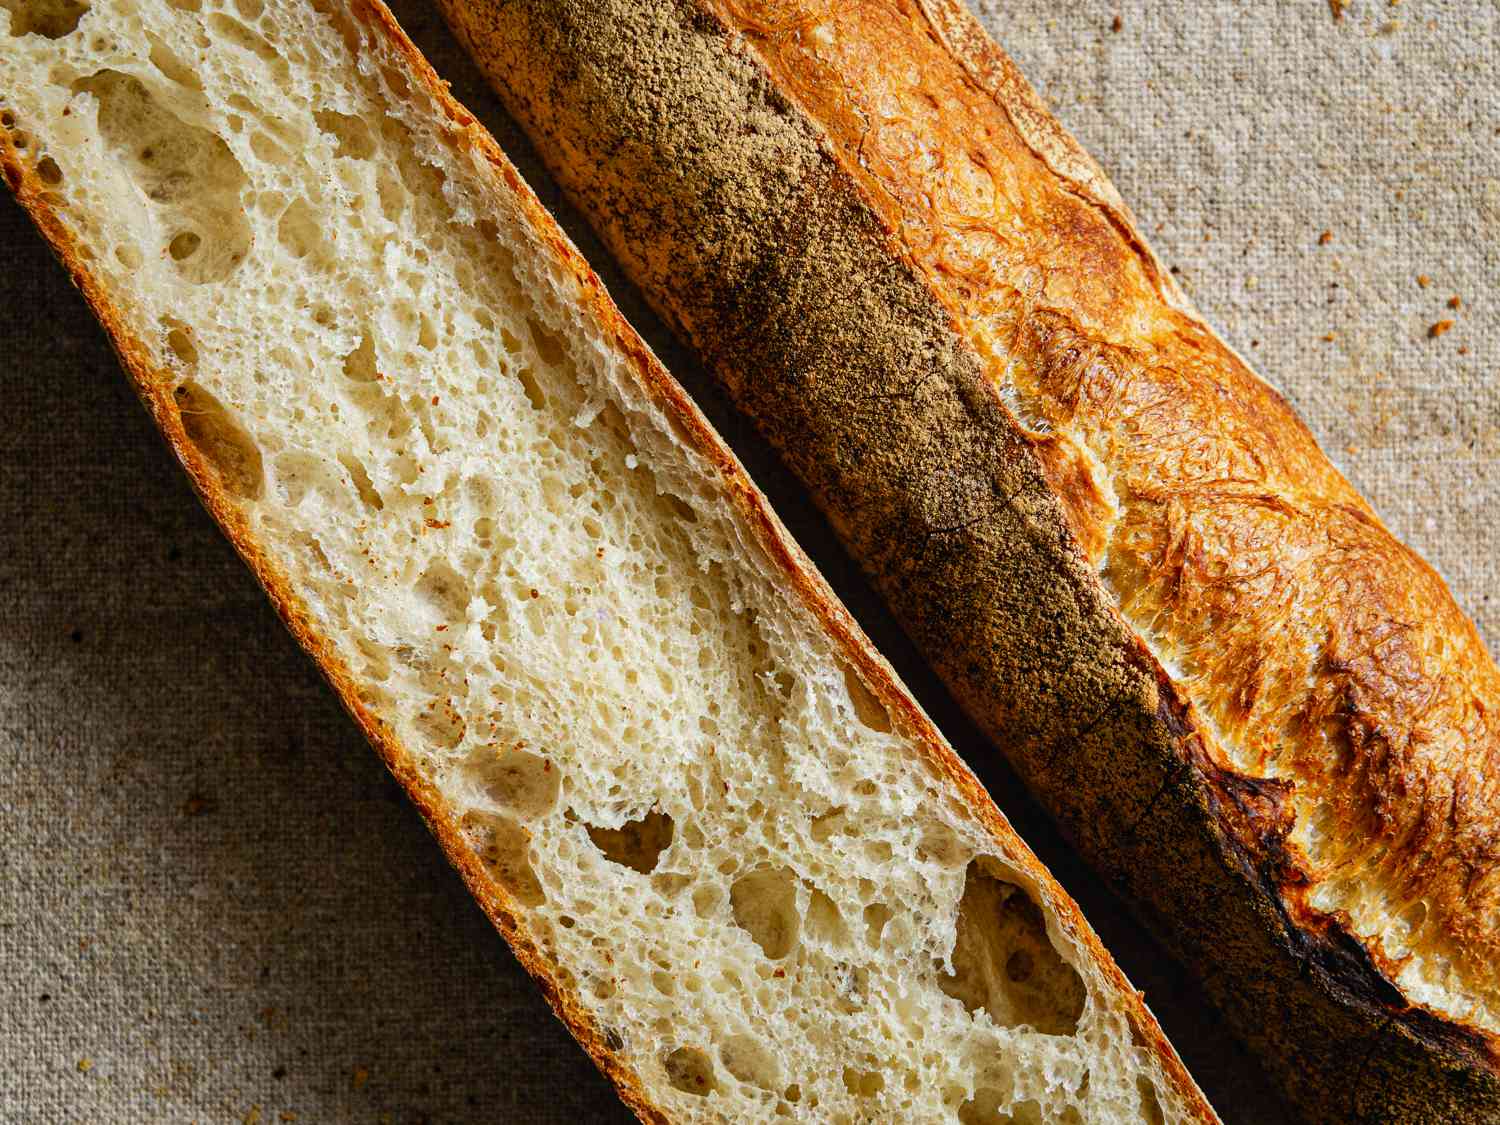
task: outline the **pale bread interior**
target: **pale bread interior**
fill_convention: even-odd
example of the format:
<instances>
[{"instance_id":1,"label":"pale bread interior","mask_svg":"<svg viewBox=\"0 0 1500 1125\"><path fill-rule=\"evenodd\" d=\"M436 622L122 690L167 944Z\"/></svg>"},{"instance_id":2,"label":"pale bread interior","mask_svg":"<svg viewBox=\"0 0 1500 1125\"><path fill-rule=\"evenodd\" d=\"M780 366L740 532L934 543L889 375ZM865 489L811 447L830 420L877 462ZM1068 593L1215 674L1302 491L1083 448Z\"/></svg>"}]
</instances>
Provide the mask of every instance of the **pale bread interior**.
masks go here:
<instances>
[{"instance_id":1,"label":"pale bread interior","mask_svg":"<svg viewBox=\"0 0 1500 1125\"><path fill-rule=\"evenodd\" d=\"M675 429L492 165L454 134L410 61L339 6L283 0L0 0L0 121L133 336L153 355L192 440L361 693L447 803L444 813L512 899L519 925L654 1101L677 1120L1156 1122L1194 1119L1128 1023L1121 994L1059 917L1019 843L999 839L865 685L730 503L724 473Z\"/></svg>"}]
</instances>

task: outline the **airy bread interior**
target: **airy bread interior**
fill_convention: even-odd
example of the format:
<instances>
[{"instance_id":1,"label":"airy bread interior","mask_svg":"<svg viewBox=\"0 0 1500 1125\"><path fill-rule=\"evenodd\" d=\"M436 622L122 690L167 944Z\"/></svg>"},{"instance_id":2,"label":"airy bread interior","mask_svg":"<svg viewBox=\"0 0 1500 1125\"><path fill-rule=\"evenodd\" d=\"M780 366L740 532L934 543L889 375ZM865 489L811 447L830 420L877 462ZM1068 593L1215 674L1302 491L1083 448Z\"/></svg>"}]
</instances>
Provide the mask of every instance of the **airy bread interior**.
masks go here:
<instances>
[{"instance_id":1,"label":"airy bread interior","mask_svg":"<svg viewBox=\"0 0 1500 1125\"><path fill-rule=\"evenodd\" d=\"M150 353L191 440L372 710L443 797L445 816L510 896L519 926L654 1102L676 1120L1162 1121L1192 1119L1152 1050L1133 1037L1121 994L1060 914L1021 845L999 837L874 694L729 500L725 471L673 425L486 156L447 121L423 73L390 36L343 6L282 0L0 0L0 123L131 337Z\"/></svg>"}]
</instances>

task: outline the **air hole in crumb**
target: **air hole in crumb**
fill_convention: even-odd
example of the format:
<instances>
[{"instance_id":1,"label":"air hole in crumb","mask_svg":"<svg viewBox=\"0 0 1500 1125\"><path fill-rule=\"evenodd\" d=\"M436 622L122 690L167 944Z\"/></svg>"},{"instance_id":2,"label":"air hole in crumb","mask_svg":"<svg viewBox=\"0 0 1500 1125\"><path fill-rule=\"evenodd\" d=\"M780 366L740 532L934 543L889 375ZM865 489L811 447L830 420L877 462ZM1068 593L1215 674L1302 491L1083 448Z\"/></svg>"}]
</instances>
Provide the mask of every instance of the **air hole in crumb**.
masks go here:
<instances>
[{"instance_id":1,"label":"air hole in crumb","mask_svg":"<svg viewBox=\"0 0 1500 1125\"><path fill-rule=\"evenodd\" d=\"M662 851L671 843L674 833L674 821L669 815L654 809L638 820L628 821L617 829L585 825L586 831L594 844L610 861L647 875L655 869Z\"/></svg>"},{"instance_id":2,"label":"air hole in crumb","mask_svg":"<svg viewBox=\"0 0 1500 1125\"><path fill-rule=\"evenodd\" d=\"M535 377L529 369L524 368L517 374L525 394L532 407L539 411L544 409L546 404L546 397Z\"/></svg>"},{"instance_id":3,"label":"air hole in crumb","mask_svg":"<svg viewBox=\"0 0 1500 1125\"><path fill-rule=\"evenodd\" d=\"M562 366L566 359L566 350L561 338L544 327L535 319L528 318L530 333L538 353L543 362L550 367Z\"/></svg>"},{"instance_id":4,"label":"air hole in crumb","mask_svg":"<svg viewBox=\"0 0 1500 1125\"><path fill-rule=\"evenodd\" d=\"M363 462L352 454L345 451L339 455L338 460L348 473L362 503L371 510L380 511L384 506L383 500L379 492L374 486L371 478Z\"/></svg>"},{"instance_id":5,"label":"air hole in crumb","mask_svg":"<svg viewBox=\"0 0 1500 1125\"><path fill-rule=\"evenodd\" d=\"M162 317L160 323L167 329L166 342L168 347L177 360L187 367L195 366L198 361L198 353L191 336L191 331L186 324L171 317Z\"/></svg>"},{"instance_id":6,"label":"air hole in crumb","mask_svg":"<svg viewBox=\"0 0 1500 1125\"><path fill-rule=\"evenodd\" d=\"M529 859L530 837L524 828L507 818L478 812L464 814L460 822L461 831L469 845L493 877L523 905L534 906L544 902L545 895Z\"/></svg>"},{"instance_id":7,"label":"air hole in crumb","mask_svg":"<svg viewBox=\"0 0 1500 1125\"><path fill-rule=\"evenodd\" d=\"M318 219L309 203L305 199L299 198L290 204L280 217L277 229L278 241L295 259L302 259L319 247L323 240Z\"/></svg>"},{"instance_id":8,"label":"air hole in crumb","mask_svg":"<svg viewBox=\"0 0 1500 1125\"><path fill-rule=\"evenodd\" d=\"M52 157L46 156L37 162L37 174L44 184L55 187L63 181L63 174L60 168Z\"/></svg>"},{"instance_id":9,"label":"air hole in crumb","mask_svg":"<svg viewBox=\"0 0 1500 1125\"><path fill-rule=\"evenodd\" d=\"M262 60L269 63L279 59L279 55L275 48L261 35L234 18L220 13L213 13L208 18L207 22L210 28L229 42L252 53Z\"/></svg>"},{"instance_id":10,"label":"air hole in crumb","mask_svg":"<svg viewBox=\"0 0 1500 1125\"><path fill-rule=\"evenodd\" d=\"M175 390L175 399L187 437L213 468L226 490L242 499L257 500L262 496L264 485L264 470L261 453L256 443L222 403L205 389L194 382L186 382Z\"/></svg>"},{"instance_id":11,"label":"air hole in crumb","mask_svg":"<svg viewBox=\"0 0 1500 1125\"><path fill-rule=\"evenodd\" d=\"M1027 1120L1002 1111L1002 1106L1008 1099L1001 1091L991 1087L981 1087L976 1089L974 1095L959 1107L958 1116L961 1125L1016 1125ZM1037 1117L1037 1125L1041 1125L1042 1118Z\"/></svg>"},{"instance_id":12,"label":"air hole in crumb","mask_svg":"<svg viewBox=\"0 0 1500 1125\"><path fill-rule=\"evenodd\" d=\"M810 831L812 838L818 842L825 842L834 835L844 832L847 824L846 809L842 806L837 806L829 811L814 817L811 822Z\"/></svg>"},{"instance_id":13,"label":"air hole in crumb","mask_svg":"<svg viewBox=\"0 0 1500 1125\"><path fill-rule=\"evenodd\" d=\"M170 229L192 229L202 240L202 249L176 263L183 276L195 284L223 280L242 261L251 248L252 232L244 213L243 193L248 179L232 152L219 135L186 123L157 102L153 94L138 79L106 69L73 84L73 89L91 92L99 101L98 124L105 143Z\"/></svg>"},{"instance_id":14,"label":"air hole in crumb","mask_svg":"<svg viewBox=\"0 0 1500 1125\"><path fill-rule=\"evenodd\" d=\"M1028 1025L1048 1035L1074 1034L1087 996L1078 972L1059 955L1049 939L1041 911L1021 887L990 874L976 862L970 864L958 910L956 944L952 956L953 974L940 974L939 985L946 994L961 1001L970 1013L984 1009L998 1025L1008 1027Z\"/></svg>"},{"instance_id":15,"label":"air hole in crumb","mask_svg":"<svg viewBox=\"0 0 1500 1125\"><path fill-rule=\"evenodd\" d=\"M781 1083L781 1066L772 1051L752 1036L740 1034L731 1036L721 1044L719 1054L725 1069L739 1081L770 1091L775 1090Z\"/></svg>"},{"instance_id":16,"label":"air hole in crumb","mask_svg":"<svg viewBox=\"0 0 1500 1125\"><path fill-rule=\"evenodd\" d=\"M844 680L856 716L861 723L872 730L883 733L890 732L892 728L890 717L884 705L870 690L856 671L848 665L842 665Z\"/></svg>"},{"instance_id":17,"label":"air hole in crumb","mask_svg":"<svg viewBox=\"0 0 1500 1125\"><path fill-rule=\"evenodd\" d=\"M864 909L863 914L866 930L866 942L873 948L878 948L880 943L883 930L894 914L892 910L887 904L877 902L869 905Z\"/></svg>"},{"instance_id":18,"label":"air hole in crumb","mask_svg":"<svg viewBox=\"0 0 1500 1125\"><path fill-rule=\"evenodd\" d=\"M814 940L835 946L845 946L849 940L849 932L836 903L820 889L812 888L809 895L809 903L805 921L808 936Z\"/></svg>"},{"instance_id":19,"label":"air hole in crumb","mask_svg":"<svg viewBox=\"0 0 1500 1125\"><path fill-rule=\"evenodd\" d=\"M486 795L498 805L523 819L533 819L550 813L556 806L560 790L561 772L548 758L520 749L484 751L479 760L468 763L467 768L481 785Z\"/></svg>"},{"instance_id":20,"label":"air hole in crumb","mask_svg":"<svg viewBox=\"0 0 1500 1125\"><path fill-rule=\"evenodd\" d=\"M76 0L0 0L0 6L11 13L10 34L16 37L33 34L54 40L62 38L75 31L83 15L90 10L90 5Z\"/></svg>"},{"instance_id":21,"label":"air hole in crumb","mask_svg":"<svg viewBox=\"0 0 1500 1125\"><path fill-rule=\"evenodd\" d=\"M842 1079L847 1091L857 1097L868 1098L878 1095L884 1088L884 1077L877 1071L863 1071L853 1067L844 1067L842 1074Z\"/></svg>"},{"instance_id":22,"label":"air hole in crumb","mask_svg":"<svg viewBox=\"0 0 1500 1125\"><path fill-rule=\"evenodd\" d=\"M716 1088L712 1061L703 1050L693 1047L679 1047L663 1058L663 1064L670 1083L675 1088L690 1094L706 1096Z\"/></svg>"},{"instance_id":23,"label":"air hole in crumb","mask_svg":"<svg viewBox=\"0 0 1500 1125\"><path fill-rule=\"evenodd\" d=\"M771 960L778 960L788 955L795 946L799 937L800 919L796 907L796 879L786 868L761 868L737 879L730 890L731 907L736 923L742 927Z\"/></svg>"},{"instance_id":24,"label":"air hole in crumb","mask_svg":"<svg viewBox=\"0 0 1500 1125\"><path fill-rule=\"evenodd\" d=\"M344 357L342 367L343 375L356 382L373 382L377 377L375 348L370 334L365 332L356 348Z\"/></svg>"},{"instance_id":25,"label":"air hole in crumb","mask_svg":"<svg viewBox=\"0 0 1500 1125\"><path fill-rule=\"evenodd\" d=\"M415 585L415 591L420 600L439 621L454 622L464 620L472 595L467 581L445 562L440 560L430 565L423 573Z\"/></svg>"},{"instance_id":26,"label":"air hole in crumb","mask_svg":"<svg viewBox=\"0 0 1500 1125\"><path fill-rule=\"evenodd\" d=\"M180 262L192 256L198 249L202 241L199 235L191 231L182 231L172 238L168 246L169 254L174 261Z\"/></svg>"},{"instance_id":27,"label":"air hole in crumb","mask_svg":"<svg viewBox=\"0 0 1500 1125\"><path fill-rule=\"evenodd\" d=\"M370 130L362 118L327 110L319 110L314 113L315 120L320 129L338 142L334 156L368 160L375 152L375 142Z\"/></svg>"},{"instance_id":28,"label":"air hole in crumb","mask_svg":"<svg viewBox=\"0 0 1500 1125\"><path fill-rule=\"evenodd\" d=\"M151 45L149 58L153 65L168 79L187 88L198 90L203 88L201 79L193 69L185 63L158 37L148 32L147 38Z\"/></svg>"},{"instance_id":29,"label":"air hole in crumb","mask_svg":"<svg viewBox=\"0 0 1500 1125\"><path fill-rule=\"evenodd\" d=\"M678 518L687 523L698 523L698 515L694 508L676 495L667 494L664 498L673 512Z\"/></svg>"},{"instance_id":30,"label":"air hole in crumb","mask_svg":"<svg viewBox=\"0 0 1500 1125\"><path fill-rule=\"evenodd\" d=\"M1141 1104L1142 1120L1146 1125L1165 1125L1165 1115L1154 1083L1144 1075L1138 1075L1136 1081L1137 1088Z\"/></svg>"}]
</instances>

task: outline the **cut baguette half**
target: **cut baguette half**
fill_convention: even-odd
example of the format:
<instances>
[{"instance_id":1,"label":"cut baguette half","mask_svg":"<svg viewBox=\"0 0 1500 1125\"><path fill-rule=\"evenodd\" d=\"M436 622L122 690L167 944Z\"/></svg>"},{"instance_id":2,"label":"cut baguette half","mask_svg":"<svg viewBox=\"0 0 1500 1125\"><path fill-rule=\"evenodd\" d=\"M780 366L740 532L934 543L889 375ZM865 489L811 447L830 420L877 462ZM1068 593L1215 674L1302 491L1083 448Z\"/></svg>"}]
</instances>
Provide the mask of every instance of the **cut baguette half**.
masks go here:
<instances>
[{"instance_id":1,"label":"cut baguette half","mask_svg":"<svg viewBox=\"0 0 1500 1125\"><path fill-rule=\"evenodd\" d=\"M641 291L796 473L926 659L1083 855L1198 979L1304 1121L1320 1124L1496 1125L1500 1104L1500 669L1438 575L1384 527L1285 402L1196 314L1110 184L960 0L439 0L448 18L564 189Z\"/></svg>"},{"instance_id":2,"label":"cut baguette half","mask_svg":"<svg viewBox=\"0 0 1500 1125\"><path fill-rule=\"evenodd\" d=\"M816 574L717 435L612 306L599 283L482 128L456 103L380 4L291 0L0 0L0 157L6 178L103 322L139 394L211 511L417 806L467 884L571 1030L643 1120L1216 1121L1149 1013L1067 897L1018 838Z\"/></svg>"}]
</instances>

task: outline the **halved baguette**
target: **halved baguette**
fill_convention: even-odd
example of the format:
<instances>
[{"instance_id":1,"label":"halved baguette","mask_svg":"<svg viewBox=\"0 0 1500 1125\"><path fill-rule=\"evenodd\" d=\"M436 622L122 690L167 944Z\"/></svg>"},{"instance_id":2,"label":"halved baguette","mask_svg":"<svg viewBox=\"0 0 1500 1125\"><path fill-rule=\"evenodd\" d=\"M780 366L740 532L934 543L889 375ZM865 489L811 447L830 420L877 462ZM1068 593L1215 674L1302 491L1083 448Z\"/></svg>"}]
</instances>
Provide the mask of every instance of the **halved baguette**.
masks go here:
<instances>
[{"instance_id":1,"label":"halved baguette","mask_svg":"<svg viewBox=\"0 0 1500 1125\"><path fill-rule=\"evenodd\" d=\"M807 485L919 647L1085 853L1196 972L1308 1121L1496 1122L1500 1104L1500 671L1436 574L1388 533L1282 400L1207 327L1155 259L1114 189L957 0L442 0L447 15L562 183L657 309L715 372Z\"/></svg>"},{"instance_id":2,"label":"halved baguette","mask_svg":"<svg viewBox=\"0 0 1500 1125\"><path fill-rule=\"evenodd\" d=\"M1216 1119L1150 1016L1072 904L1014 833L814 572L716 434L611 305L600 285L485 132L459 107L379 3L302 0L0 0L0 166L104 324L141 397L210 509L428 822L453 864L573 1032L643 1120L1012 1120L1209 1122Z\"/></svg>"}]
</instances>

